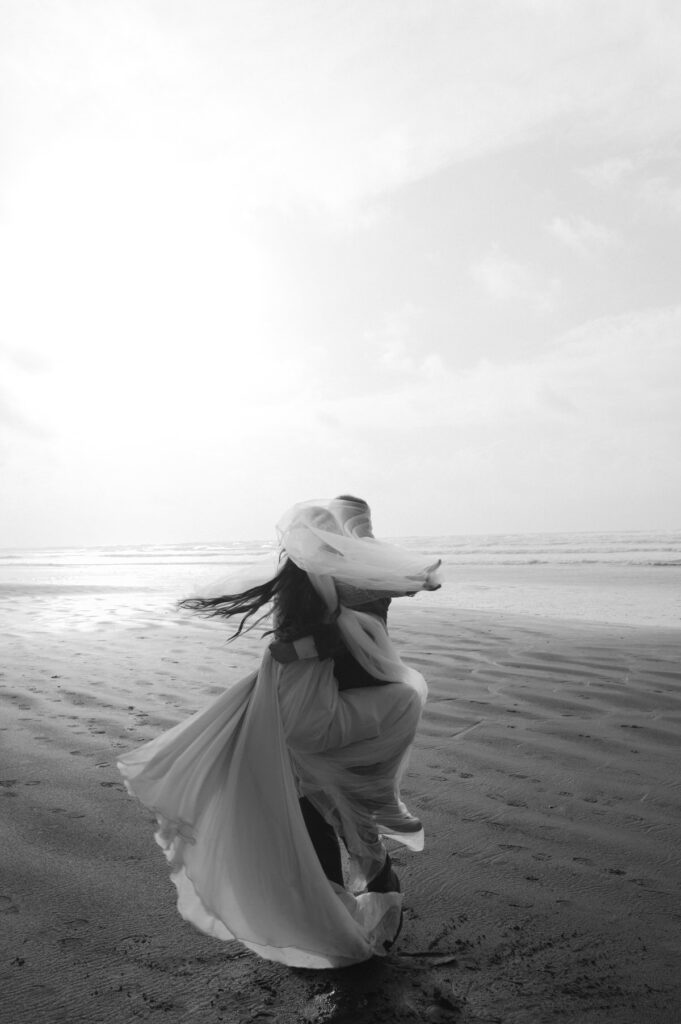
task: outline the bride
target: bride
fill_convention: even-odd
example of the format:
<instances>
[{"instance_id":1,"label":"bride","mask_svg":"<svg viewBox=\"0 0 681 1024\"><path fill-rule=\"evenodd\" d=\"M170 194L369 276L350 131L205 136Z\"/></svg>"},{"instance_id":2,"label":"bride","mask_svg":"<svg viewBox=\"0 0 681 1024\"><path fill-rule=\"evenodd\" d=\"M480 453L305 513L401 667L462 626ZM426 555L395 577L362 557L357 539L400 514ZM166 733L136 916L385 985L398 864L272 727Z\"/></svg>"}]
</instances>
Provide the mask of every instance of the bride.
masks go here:
<instances>
[{"instance_id":1,"label":"bride","mask_svg":"<svg viewBox=\"0 0 681 1024\"><path fill-rule=\"evenodd\" d=\"M170 864L180 914L203 932L223 940L237 939L263 957L300 967L342 967L384 954L400 928L402 896L383 841L388 837L415 851L423 848L423 829L400 799L400 784L428 689L421 675L402 662L385 629L390 598L439 588L436 562L373 538L369 507L360 499L344 496L327 501L308 501L294 506L277 525L281 564L275 576L242 592L190 598L180 605L205 614L241 618L234 637L272 613L274 640L265 651L258 671L228 686L218 699L186 721L120 759L118 765L129 791L156 814L159 825L156 838ZM343 873L338 837L348 853Z\"/></svg>"}]
</instances>

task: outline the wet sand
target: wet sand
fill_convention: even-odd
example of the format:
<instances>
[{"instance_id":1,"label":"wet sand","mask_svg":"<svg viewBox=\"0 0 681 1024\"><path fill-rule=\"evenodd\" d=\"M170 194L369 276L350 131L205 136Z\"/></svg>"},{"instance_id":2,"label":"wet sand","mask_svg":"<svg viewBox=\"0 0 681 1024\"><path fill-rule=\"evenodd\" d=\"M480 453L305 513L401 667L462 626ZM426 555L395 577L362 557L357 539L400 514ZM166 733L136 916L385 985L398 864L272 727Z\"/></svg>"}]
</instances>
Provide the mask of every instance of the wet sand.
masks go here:
<instances>
[{"instance_id":1,"label":"wet sand","mask_svg":"<svg viewBox=\"0 0 681 1024\"><path fill-rule=\"evenodd\" d=\"M235 943L223 944L197 933L178 917L164 859L152 839L153 817L127 796L114 766L118 755L178 721L219 693L224 682L258 664L259 638L226 647L221 626L171 615L83 620L58 629L23 614L18 596L3 638L0 686L0 808L3 842L0 889L2 1013L9 1024L64 1024L131 1021L318 1022L430 1021L604 1024L676 1024L681 1018L681 981L677 967L681 940L681 632L418 607L417 601L392 613L392 632L405 657L428 677L431 693L404 788L407 803L425 822L427 841L423 854L395 853L406 896L405 928L390 956L344 971L296 971L258 959Z\"/></svg>"}]
</instances>

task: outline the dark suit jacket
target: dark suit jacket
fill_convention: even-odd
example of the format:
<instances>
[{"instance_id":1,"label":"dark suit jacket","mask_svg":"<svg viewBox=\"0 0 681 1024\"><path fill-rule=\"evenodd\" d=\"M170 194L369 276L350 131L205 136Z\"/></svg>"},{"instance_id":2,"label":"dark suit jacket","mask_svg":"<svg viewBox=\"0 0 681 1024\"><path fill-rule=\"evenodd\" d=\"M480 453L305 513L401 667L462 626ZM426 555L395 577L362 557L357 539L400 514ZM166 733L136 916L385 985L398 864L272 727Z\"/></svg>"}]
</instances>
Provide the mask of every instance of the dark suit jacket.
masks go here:
<instances>
[{"instance_id":1,"label":"dark suit jacket","mask_svg":"<svg viewBox=\"0 0 681 1024\"><path fill-rule=\"evenodd\" d=\"M376 678L364 669L346 647L336 623L320 625L312 633L320 660L332 658L334 663L334 673L340 690L369 686L386 685L388 681ZM390 601L389 596L356 606L356 610L375 615L381 618L387 625L387 614Z\"/></svg>"}]
</instances>

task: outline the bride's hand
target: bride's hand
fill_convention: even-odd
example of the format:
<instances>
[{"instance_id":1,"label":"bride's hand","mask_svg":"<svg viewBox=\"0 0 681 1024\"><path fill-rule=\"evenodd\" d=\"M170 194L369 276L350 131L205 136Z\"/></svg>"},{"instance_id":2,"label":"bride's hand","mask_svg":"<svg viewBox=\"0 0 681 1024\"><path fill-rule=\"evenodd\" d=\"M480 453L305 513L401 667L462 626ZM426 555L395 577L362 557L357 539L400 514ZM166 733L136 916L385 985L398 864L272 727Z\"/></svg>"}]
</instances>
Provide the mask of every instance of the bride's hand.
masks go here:
<instances>
[{"instance_id":1,"label":"bride's hand","mask_svg":"<svg viewBox=\"0 0 681 1024\"><path fill-rule=\"evenodd\" d=\"M442 560L439 559L425 570L427 574L423 590L433 591L441 588L442 585L439 579L437 571L442 564Z\"/></svg>"}]
</instances>

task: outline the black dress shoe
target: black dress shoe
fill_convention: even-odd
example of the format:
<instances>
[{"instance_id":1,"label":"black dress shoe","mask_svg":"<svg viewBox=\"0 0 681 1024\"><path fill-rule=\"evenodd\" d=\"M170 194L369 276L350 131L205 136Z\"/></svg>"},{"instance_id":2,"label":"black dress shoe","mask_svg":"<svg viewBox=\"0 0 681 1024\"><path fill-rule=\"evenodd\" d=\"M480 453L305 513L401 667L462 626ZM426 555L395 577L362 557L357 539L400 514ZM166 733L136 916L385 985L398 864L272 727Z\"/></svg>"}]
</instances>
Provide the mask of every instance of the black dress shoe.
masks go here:
<instances>
[{"instance_id":1,"label":"black dress shoe","mask_svg":"<svg viewBox=\"0 0 681 1024\"><path fill-rule=\"evenodd\" d=\"M399 879L392 866L389 855L386 855L386 860L379 874L373 878L367 887L367 891L380 893L401 892ZM383 944L386 951L389 951L400 933L403 925L404 917L403 912L400 910L400 918L398 926L392 940L385 940Z\"/></svg>"},{"instance_id":2,"label":"black dress shoe","mask_svg":"<svg viewBox=\"0 0 681 1024\"><path fill-rule=\"evenodd\" d=\"M401 892L399 879L392 866L390 858L387 854L386 859L380 872L367 884L367 892L387 893L390 892Z\"/></svg>"},{"instance_id":3,"label":"black dress shoe","mask_svg":"<svg viewBox=\"0 0 681 1024\"><path fill-rule=\"evenodd\" d=\"M400 918L397 929L394 936L391 940L384 940L383 945L386 951L389 951L397 939L402 929L404 921L404 914L402 910L400 912Z\"/></svg>"}]
</instances>

